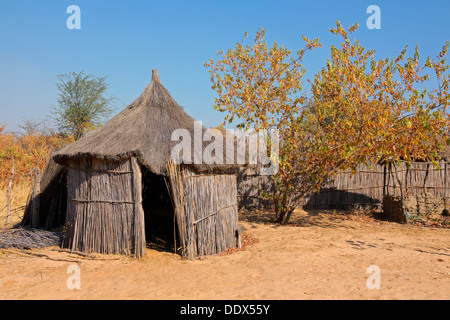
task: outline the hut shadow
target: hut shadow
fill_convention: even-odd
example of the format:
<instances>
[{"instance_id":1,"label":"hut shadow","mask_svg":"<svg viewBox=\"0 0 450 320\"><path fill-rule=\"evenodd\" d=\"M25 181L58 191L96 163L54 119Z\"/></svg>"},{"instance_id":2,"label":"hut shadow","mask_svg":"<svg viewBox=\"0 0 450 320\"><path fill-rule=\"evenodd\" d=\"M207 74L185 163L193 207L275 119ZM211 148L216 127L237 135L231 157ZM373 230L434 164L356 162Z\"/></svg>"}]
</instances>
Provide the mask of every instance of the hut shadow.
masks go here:
<instances>
[{"instance_id":1,"label":"hut shadow","mask_svg":"<svg viewBox=\"0 0 450 320\"><path fill-rule=\"evenodd\" d=\"M243 208L239 210L239 221L243 221L251 223L260 224L276 224L275 218L275 214L273 210L269 208L266 209L262 208L255 208L247 209Z\"/></svg>"},{"instance_id":2,"label":"hut shadow","mask_svg":"<svg viewBox=\"0 0 450 320\"><path fill-rule=\"evenodd\" d=\"M146 248L152 250L160 252L165 252L174 253L175 249L174 248L174 244L166 241L163 239L158 238L154 238L150 241L146 241Z\"/></svg>"},{"instance_id":3,"label":"hut shadow","mask_svg":"<svg viewBox=\"0 0 450 320\"><path fill-rule=\"evenodd\" d=\"M331 228L339 228L344 226L342 218L339 215L343 213L341 211L321 209L311 209L307 210L303 209L297 209L293 214L290 220L290 224L294 226L305 227Z\"/></svg>"},{"instance_id":4,"label":"hut shadow","mask_svg":"<svg viewBox=\"0 0 450 320\"><path fill-rule=\"evenodd\" d=\"M375 207L380 205L381 203L380 199L373 198L364 194L345 191L334 188L324 188L319 192L312 195L303 206L303 209L306 211L317 209L334 210L346 210L350 211L355 210L366 207Z\"/></svg>"},{"instance_id":5,"label":"hut shadow","mask_svg":"<svg viewBox=\"0 0 450 320\"><path fill-rule=\"evenodd\" d=\"M380 220L384 220L383 216L377 212L381 205L381 201L363 194L339 190L335 188L326 188L317 193L311 195L303 205L301 209L296 210L293 214L288 225L295 226L310 227L314 226L318 227L331 228L339 227L343 224L340 215L358 211L365 211L373 218ZM281 225L275 221L275 215L274 210L268 207L260 208L266 203L259 203L260 207L252 203L249 206L248 203L240 203L240 221L244 221L252 223L273 224L275 228Z\"/></svg>"},{"instance_id":6,"label":"hut shadow","mask_svg":"<svg viewBox=\"0 0 450 320\"><path fill-rule=\"evenodd\" d=\"M315 209L306 211L301 209L297 209L293 213L287 225L285 226L298 227L310 227L333 228L343 227L343 220L332 210L321 210ZM255 225L259 224L270 225L274 228L282 227L281 223L276 222L274 210L270 209L242 209L239 213L239 221L243 221Z\"/></svg>"}]
</instances>

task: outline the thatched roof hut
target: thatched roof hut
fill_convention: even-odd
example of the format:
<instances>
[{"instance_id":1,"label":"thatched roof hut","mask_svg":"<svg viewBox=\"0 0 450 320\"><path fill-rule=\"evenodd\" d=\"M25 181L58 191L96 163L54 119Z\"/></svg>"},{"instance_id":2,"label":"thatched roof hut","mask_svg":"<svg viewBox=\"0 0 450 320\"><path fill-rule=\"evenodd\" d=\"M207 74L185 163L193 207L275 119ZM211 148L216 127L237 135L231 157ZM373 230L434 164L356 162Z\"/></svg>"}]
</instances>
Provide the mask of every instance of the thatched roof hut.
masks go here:
<instances>
[{"instance_id":1,"label":"thatched roof hut","mask_svg":"<svg viewBox=\"0 0 450 320\"><path fill-rule=\"evenodd\" d=\"M207 143L195 141L195 135L198 131L205 132L206 128L199 126L176 102L162 84L157 71L153 70L152 81L135 101L103 126L55 153L46 179L57 184L55 175L65 175L68 190L63 196L51 189L44 196L43 203L48 203L47 208L41 210L39 225L55 226L54 219L49 222L48 216L54 216L55 207L66 207L63 245L71 250L131 254L139 257L144 254L147 239L172 239L181 246L181 254L189 258L221 252L236 245L237 215L236 164L209 163L200 162ZM193 137L189 145L192 161L177 165L170 162L172 150L180 142L172 141L172 133L176 130L181 130ZM228 152L229 146L224 143L223 152ZM174 220L178 227L174 233Z\"/></svg>"},{"instance_id":2,"label":"thatched roof hut","mask_svg":"<svg viewBox=\"0 0 450 320\"><path fill-rule=\"evenodd\" d=\"M133 156L138 158L140 163L153 173L160 175L167 175L166 166L172 150L177 143L171 140L172 133L178 129L187 129L193 138L195 120L180 107L167 90L161 83L157 70L153 70L152 81L137 99L105 125L72 144L56 152L54 159L57 163L64 164L71 159L90 157L98 159L119 161ZM232 165L206 165L202 163L191 167L199 172L215 172L237 169ZM205 146L205 142L196 146L192 142L192 163L195 157L201 157ZM203 133L208 129L202 127Z\"/></svg>"}]
</instances>

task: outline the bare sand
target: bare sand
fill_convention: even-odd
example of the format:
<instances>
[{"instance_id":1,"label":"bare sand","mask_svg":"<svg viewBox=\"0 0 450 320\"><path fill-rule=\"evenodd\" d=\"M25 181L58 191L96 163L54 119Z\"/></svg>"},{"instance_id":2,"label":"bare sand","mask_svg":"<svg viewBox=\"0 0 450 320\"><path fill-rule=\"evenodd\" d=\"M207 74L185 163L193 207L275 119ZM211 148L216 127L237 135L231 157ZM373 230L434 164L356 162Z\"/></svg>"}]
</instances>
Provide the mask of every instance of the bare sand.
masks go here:
<instances>
[{"instance_id":1,"label":"bare sand","mask_svg":"<svg viewBox=\"0 0 450 320\"><path fill-rule=\"evenodd\" d=\"M282 226L269 222L271 215L264 213L242 214L240 222L246 229L247 236L258 241L242 250L228 254L190 261L181 260L179 256L171 252L149 249L143 259L139 260L113 255L96 255L96 260L47 248L28 251L0 250L0 299L216 299L415 299L450 299L450 229L422 227L379 221L360 216L320 211L310 212L298 211L292 219L293 225ZM67 289L67 279L72 275L66 272L71 265L80 265L81 289ZM367 268L372 265L378 266L380 271L380 289L367 288L367 279L372 275L367 273Z\"/></svg>"}]
</instances>

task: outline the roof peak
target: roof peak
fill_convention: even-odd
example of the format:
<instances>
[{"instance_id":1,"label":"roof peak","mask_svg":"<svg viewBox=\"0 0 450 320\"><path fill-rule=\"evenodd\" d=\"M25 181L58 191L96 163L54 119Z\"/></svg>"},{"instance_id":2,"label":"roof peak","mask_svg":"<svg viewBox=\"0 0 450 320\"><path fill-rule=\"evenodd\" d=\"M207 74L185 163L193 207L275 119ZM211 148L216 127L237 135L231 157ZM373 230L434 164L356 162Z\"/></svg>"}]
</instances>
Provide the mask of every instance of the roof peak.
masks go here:
<instances>
[{"instance_id":1,"label":"roof peak","mask_svg":"<svg viewBox=\"0 0 450 320\"><path fill-rule=\"evenodd\" d=\"M152 81L151 79L152 83L154 81L160 83L161 83L158 71L157 69L153 69L152 72Z\"/></svg>"}]
</instances>

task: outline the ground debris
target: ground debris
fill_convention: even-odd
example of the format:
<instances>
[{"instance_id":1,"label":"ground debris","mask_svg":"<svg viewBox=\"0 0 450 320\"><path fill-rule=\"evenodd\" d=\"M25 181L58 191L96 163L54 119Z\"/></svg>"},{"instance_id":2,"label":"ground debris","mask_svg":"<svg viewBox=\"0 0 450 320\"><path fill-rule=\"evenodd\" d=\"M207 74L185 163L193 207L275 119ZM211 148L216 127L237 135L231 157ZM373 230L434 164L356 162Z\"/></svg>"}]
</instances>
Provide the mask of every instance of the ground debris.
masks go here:
<instances>
[{"instance_id":1,"label":"ground debris","mask_svg":"<svg viewBox=\"0 0 450 320\"><path fill-rule=\"evenodd\" d=\"M226 255L231 254L235 252L242 251L246 249L246 247L253 245L259 242L259 239L251 235L246 232L243 232L241 236L241 248L236 247L234 248L228 248L222 253L219 255Z\"/></svg>"},{"instance_id":2,"label":"ground debris","mask_svg":"<svg viewBox=\"0 0 450 320\"><path fill-rule=\"evenodd\" d=\"M60 246L62 239L62 232L53 232L40 229L28 228L14 228L10 229L0 229L0 249L12 248L23 249L31 249L47 247L54 246Z\"/></svg>"}]
</instances>

